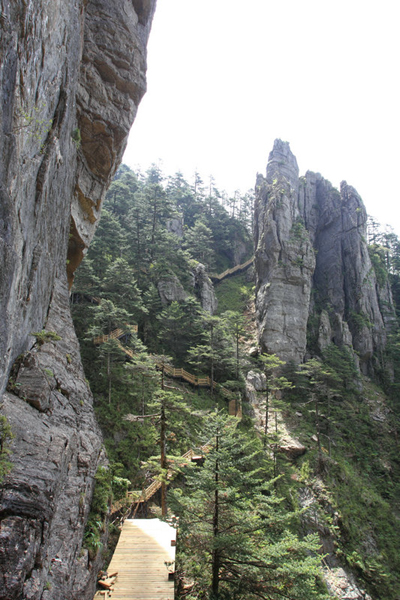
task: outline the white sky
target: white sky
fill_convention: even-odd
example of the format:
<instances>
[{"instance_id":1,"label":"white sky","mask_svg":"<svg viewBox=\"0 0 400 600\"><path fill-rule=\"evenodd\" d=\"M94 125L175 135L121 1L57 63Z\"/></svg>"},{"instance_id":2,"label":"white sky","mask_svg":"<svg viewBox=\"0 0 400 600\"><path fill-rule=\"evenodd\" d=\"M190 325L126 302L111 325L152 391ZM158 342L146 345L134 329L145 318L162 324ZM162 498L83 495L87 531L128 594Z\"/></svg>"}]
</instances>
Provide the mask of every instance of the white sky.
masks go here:
<instances>
[{"instance_id":1,"label":"white sky","mask_svg":"<svg viewBox=\"0 0 400 600\"><path fill-rule=\"evenodd\" d=\"M123 161L134 168L139 165L144 169L156 161L168 176L180 170L191 183L196 168L205 181L211 175L215 176L217 188L232 193L236 188L244 192L254 187L256 172L265 173L266 163L275 137L288 141L298 161L301 176L307 170L319 172L336 186L343 180L354 186L363 199L368 211L383 224L390 223L400 235L400 185L398 181L400 125L400 4L399 0L159 0L148 47L148 91L141 103Z\"/></svg>"}]
</instances>

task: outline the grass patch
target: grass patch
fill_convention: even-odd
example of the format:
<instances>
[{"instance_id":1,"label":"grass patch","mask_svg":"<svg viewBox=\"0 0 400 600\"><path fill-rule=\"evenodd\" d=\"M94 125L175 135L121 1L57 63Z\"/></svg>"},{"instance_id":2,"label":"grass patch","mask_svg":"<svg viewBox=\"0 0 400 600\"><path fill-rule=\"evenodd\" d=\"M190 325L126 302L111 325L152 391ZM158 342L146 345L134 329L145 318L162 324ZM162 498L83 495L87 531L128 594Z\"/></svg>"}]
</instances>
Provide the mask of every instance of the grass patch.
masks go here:
<instances>
[{"instance_id":1,"label":"grass patch","mask_svg":"<svg viewBox=\"0 0 400 600\"><path fill-rule=\"evenodd\" d=\"M400 462L398 458L398 442L391 432L395 429L395 415L386 409L387 399L379 386L364 378L362 394L349 393L347 397L331 404L331 419L332 458L326 462L326 469L322 476L326 486L331 492L332 506L339 516L339 524L337 554L352 571L366 583L372 596L378 600L397 600L400 596L400 564L399 551L400 525L398 508L400 500ZM310 482L314 476L317 464L316 443L310 438L315 432L315 416L310 405L306 405L298 390L292 390L287 394L286 419L297 438L307 446L309 452L297 461L298 468L307 466L310 472L305 478ZM326 424L327 406L320 405L322 432ZM323 435L322 444L326 446L326 439ZM303 416L295 418L297 412Z\"/></svg>"},{"instance_id":2,"label":"grass patch","mask_svg":"<svg viewBox=\"0 0 400 600\"><path fill-rule=\"evenodd\" d=\"M215 286L215 291L218 302L218 308L217 315L229 310L243 313L249 300L253 295L253 290L254 286L252 282L246 282L246 273L226 278Z\"/></svg>"}]
</instances>

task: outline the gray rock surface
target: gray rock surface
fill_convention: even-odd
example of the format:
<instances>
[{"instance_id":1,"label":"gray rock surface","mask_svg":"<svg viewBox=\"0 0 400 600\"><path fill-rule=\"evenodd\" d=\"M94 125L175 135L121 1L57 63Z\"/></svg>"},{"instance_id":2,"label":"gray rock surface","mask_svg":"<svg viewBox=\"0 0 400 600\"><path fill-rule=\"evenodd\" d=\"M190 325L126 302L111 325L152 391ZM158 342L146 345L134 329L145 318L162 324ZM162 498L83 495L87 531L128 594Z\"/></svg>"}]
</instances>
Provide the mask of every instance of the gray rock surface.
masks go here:
<instances>
[{"instance_id":1,"label":"gray rock surface","mask_svg":"<svg viewBox=\"0 0 400 600\"><path fill-rule=\"evenodd\" d=\"M91 393L86 382L80 360L79 345L75 336L69 310L67 285L56 281L53 292L53 301L45 324L48 331L56 332L62 339L41 345L35 344L22 360L16 379L22 386L16 386L19 397L12 393L4 393L2 411L11 425L15 438L11 447L13 468L3 483L0 494L2 526L0 534L1 580L0 598L10 600L14 598L40 598L46 585L51 586L52 598L64 598L79 599L92 596L94 582L86 563L84 572L79 571L79 579L75 579L76 563L81 548L84 529L89 510L96 470L104 460L101 435L94 418Z\"/></svg>"},{"instance_id":2,"label":"gray rock surface","mask_svg":"<svg viewBox=\"0 0 400 600\"><path fill-rule=\"evenodd\" d=\"M203 309L213 315L217 311L218 301L215 294L212 282L207 273L205 266L199 262L193 269L193 286L196 295L199 299Z\"/></svg>"},{"instance_id":3,"label":"gray rock surface","mask_svg":"<svg viewBox=\"0 0 400 600\"><path fill-rule=\"evenodd\" d=\"M189 295L184 289L179 280L175 275L170 275L160 280L157 284L157 287L162 305L166 306L170 304L175 301L179 302L185 300Z\"/></svg>"},{"instance_id":4,"label":"gray rock surface","mask_svg":"<svg viewBox=\"0 0 400 600\"><path fill-rule=\"evenodd\" d=\"M18 355L25 355L15 366L16 380L3 398L2 412L9 420L15 435L11 458L14 468L2 484L0 500L0 597L9 600L20 599L85 600L92 597L97 564L89 566L84 552L80 557L83 532L90 505L95 471L102 460L102 439L94 418L91 394L86 385L79 355L79 349L69 313L66 264L70 281L94 233L105 192L120 161L137 107L145 89L146 45L156 0L0 0L0 78L1 82L0 195L0 395L4 392L10 371ZM56 332L63 339L38 346L31 333L45 329Z\"/></svg>"},{"instance_id":5,"label":"gray rock surface","mask_svg":"<svg viewBox=\"0 0 400 600\"><path fill-rule=\"evenodd\" d=\"M270 155L266 180L261 176L257 177L255 211L255 259L256 281L256 305L259 327L259 341L264 351L275 353L286 361L302 362L306 349L306 334L313 274L315 267L315 256L308 232L302 223L298 203L298 170L296 161L287 144L277 141Z\"/></svg>"},{"instance_id":6,"label":"gray rock surface","mask_svg":"<svg viewBox=\"0 0 400 600\"><path fill-rule=\"evenodd\" d=\"M321 353L332 341L332 330L328 313L324 310L322 310L320 315L318 335L318 347Z\"/></svg>"},{"instance_id":7,"label":"gray rock surface","mask_svg":"<svg viewBox=\"0 0 400 600\"><path fill-rule=\"evenodd\" d=\"M260 343L264 351L278 354L284 360L302 362L306 356L307 342L307 324L309 315L316 314L320 323L317 335L317 347L311 350L320 352L331 342L348 346L358 353L361 371L372 374L375 361L386 342L385 325L390 327L394 320L394 308L389 288L378 286L368 252L366 240L366 211L361 199L354 189L343 181L339 192L319 174L309 172L299 179L296 159L291 152L288 143L277 140L269 158L266 178L258 175L256 187L255 220L254 237L255 241L256 301Z\"/></svg>"},{"instance_id":8,"label":"gray rock surface","mask_svg":"<svg viewBox=\"0 0 400 600\"><path fill-rule=\"evenodd\" d=\"M184 226L183 217L175 217L168 219L166 222L166 227L167 231L175 235L179 238L183 238L184 232Z\"/></svg>"},{"instance_id":9,"label":"gray rock surface","mask_svg":"<svg viewBox=\"0 0 400 600\"><path fill-rule=\"evenodd\" d=\"M266 377L264 373L250 370L252 371L249 371L246 377L246 382L250 383L256 391L265 391L266 389Z\"/></svg>"}]
</instances>

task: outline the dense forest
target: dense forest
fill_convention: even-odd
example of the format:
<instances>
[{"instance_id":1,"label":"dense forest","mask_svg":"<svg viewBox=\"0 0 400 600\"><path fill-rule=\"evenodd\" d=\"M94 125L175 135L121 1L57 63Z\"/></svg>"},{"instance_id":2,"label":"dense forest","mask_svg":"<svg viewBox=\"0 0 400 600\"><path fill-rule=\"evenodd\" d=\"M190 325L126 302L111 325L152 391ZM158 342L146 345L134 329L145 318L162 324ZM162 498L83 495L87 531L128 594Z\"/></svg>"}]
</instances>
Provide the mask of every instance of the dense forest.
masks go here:
<instances>
[{"instance_id":1,"label":"dense forest","mask_svg":"<svg viewBox=\"0 0 400 600\"><path fill-rule=\"evenodd\" d=\"M219 281L215 276L252 258L253 193L228 195L218 192L211 177L206 186L197 173L191 185L180 174L166 179L155 165L143 175L121 166L108 192L96 236L76 276L71 296L73 318L80 343L85 371L94 395L96 412L107 448L109 467L100 467L85 542L93 556L103 548L101 540L112 502L124 497L127 490L143 490L154 477L162 480L161 507L151 506L149 510L179 517L180 533L177 562L177 597L196 598L274 599L281 598L305 599L335 597L338 588L332 574L343 565L367 593L380 600L396 600L400 593L399 529L400 469L398 437L400 412L396 398L400 377L400 337L394 327L375 382L361 375L348 349L330 344L320 356L313 352L303 365L286 364L276 356L258 354L254 307L254 281L251 267ZM397 236L370 219L368 239L371 260L378 281L390 281L396 305L400 311L400 244ZM179 459L188 449L206 447L201 468ZM170 375L173 369L182 369L207 385L193 385ZM311 319L309 347L313 348Z\"/></svg>"}]
</instances>

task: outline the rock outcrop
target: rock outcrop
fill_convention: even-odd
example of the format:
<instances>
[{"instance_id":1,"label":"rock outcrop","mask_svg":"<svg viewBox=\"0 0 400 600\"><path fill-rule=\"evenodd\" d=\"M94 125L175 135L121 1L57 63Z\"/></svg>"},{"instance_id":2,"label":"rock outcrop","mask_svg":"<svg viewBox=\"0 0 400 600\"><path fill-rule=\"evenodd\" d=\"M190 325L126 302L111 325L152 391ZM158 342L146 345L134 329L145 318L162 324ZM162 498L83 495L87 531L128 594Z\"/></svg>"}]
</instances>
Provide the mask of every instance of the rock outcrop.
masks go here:
<instances>
[{"instance_id":1,"label":"rock outcrop","mask_svg":"<svg viewBox=\"0 0 400 600\"><path fill-rule=\"evenodd\" d=\"M199 263L193 268L193 285L195 293L199 300L203 309L212 315L216 312L218 305L218 301L215 294L213 285L204 265Z\"/></svg>"},{"instance_id":2,"label":"rock outcrop","mask_svg":"<svg viewBox=\"0 0 400 600\"><path fill-rule=\"evenodd\" d=\"M364 373L372 372L376 358L386 342L386 329L394 319L393 304L389 287L379 288L369 256L366 239L366 211L361 199L354 189L343 181L339 191L318 174L307 172L305 177L298 177L297 163L287 143L277 140L269 158L266 178L258 176L256 185L255 230L256 305L258 318L260 344L265 351L276 354L286 361L302 362L308 352L321 352L330 343L343 344L355 350L360 360L360 367ZM310 342L312 336L316 340L312 349Z\"/></svg>"},{"instance_id":3,"label":"rock outcrop","mask_svg":"<svg viewBox=\"0 0 400 600\"><path fill-rule=\"evenodd\" d=\"M77 342L69 314L67 276L71 280L94 233L104 194L120 161L137 108L145 89L146 47L156 0L0 0L0 68L1 90L0 117L2 127L0 143L0 391L3 395L13 364L13 376L1 407L14 432L11 460L14 466L2 484L0 502L0 599L84 599L92 596L96 568L89 572L85 552L80 557L83 532L90 505L96 469L102 460L102 439L93 415L91 394L85 382ZM42 343L37 343L32 332L53 331L62 339L52 341L45 335Z\"/></svg>"},{"instance_id":4,"label":"rock outcrop","mask_svg":"<svg viewBox=\"0 0 400 600\"><path fill-rule=\"evenodd\" d=\"M169 275L157 282L157 287L160 299L163 306L167 306L173 302L179 302L185 300L189 295L184 289L177 276L175 275Z\"/></svg>"}]
</instances>

